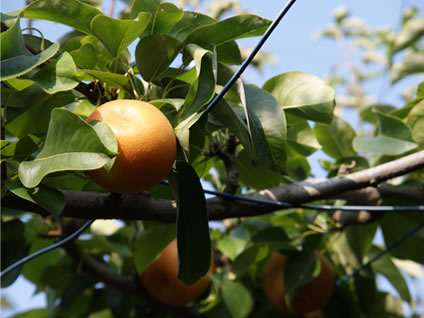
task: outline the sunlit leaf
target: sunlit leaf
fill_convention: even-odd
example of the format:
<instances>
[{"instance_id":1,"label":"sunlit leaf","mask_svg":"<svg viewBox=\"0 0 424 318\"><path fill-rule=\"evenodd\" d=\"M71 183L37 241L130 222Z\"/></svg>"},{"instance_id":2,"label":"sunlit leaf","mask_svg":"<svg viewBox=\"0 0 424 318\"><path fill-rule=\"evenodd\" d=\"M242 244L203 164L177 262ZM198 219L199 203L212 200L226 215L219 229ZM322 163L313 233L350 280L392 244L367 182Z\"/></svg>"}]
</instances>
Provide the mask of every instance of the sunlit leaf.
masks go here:
<instances>
[{"instance_id":1,"label":"sunlit leaf","mask_svg":"<svg viewBox=\"0 0 424 318\"><path fill-rule=\"evenodd\" d=\"M96 132L91 126L76 115L65 109L53 109L51 117L49 127L44 147L35 160L22 162L19 167L19 176L21 181L26 187L31 188L37 186L45 176L53 172L71 170L89 170L101 168L106 164L115 153L111 152L104 144ZM109 134L114 134L109 127Z\"/></svg>"},{"instance_id":2,"label":"sunlit leaf","mask_svg":"<svg viewBox=\"0 0 424 318\"><path fill-rule=\"evenodd\" d=\"M63 52L54 62L50 63L33 76L32 79L45 90L48 94L53 94L60 91L64 91L69 90L77 86L79 82L77 77L76 66L71 55L67 52Z\"/></svg>"},{"instance_id":3,"label":"sunlit leaf","mask_svg":"<svg viewBox=\"0 0 424 318\"><path fill-rule=\"evenodd\" d=\"M93 18L98 15L102 15L102 12L94 7L77 0L56 0L52 1L48 0L38 0L30 3L24 10L21 17L47 20L56 22L70 26L85 33L91 33L91 29L90 25Z\"/></svg>"},{"instance_id":4,"label":"sunlit leaf","mask_svg":"<svg viewBox=\"0 0 424 318\"><path fill-rule=\"evenodd\" d=\"M96 35L114 57L118 56L125 49L140 35L141 35L150 22L151 14L143 12L139 12L137 20L124 20L114 19L104 15L99 15L94 18L91 23L92 32ZM113 36L111 36L111 30L113 30Z\"/></svg>"},{"instance_id":5,"label":"sunlit leaf","mask_svg":"<svg viewBox=\"0 0 424 318\"><path fill-rule=\"evenodd\" d=\"M333 112L335 105L335 96L334 89L329 86L321 79L313 75L300 72L289 72L274 77L265 82L262 88L271 93L278 101L285 111L306 119L323 123L331 123L333 116Z\"/></svg>"}]
</instances>

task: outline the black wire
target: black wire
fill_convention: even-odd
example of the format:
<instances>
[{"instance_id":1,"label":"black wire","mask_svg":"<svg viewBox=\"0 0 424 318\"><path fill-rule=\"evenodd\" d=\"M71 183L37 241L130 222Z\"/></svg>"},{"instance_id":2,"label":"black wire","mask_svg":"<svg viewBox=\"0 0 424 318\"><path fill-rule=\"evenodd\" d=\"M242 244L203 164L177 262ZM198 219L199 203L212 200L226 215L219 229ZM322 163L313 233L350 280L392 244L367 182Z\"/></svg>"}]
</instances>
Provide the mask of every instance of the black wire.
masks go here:
<instances>
[{"instance_id":1,"label":"black wire","mask_svg":"<svg viewBox=\"0 0 424 318\"><path fill-rule=\"evenodd\" d=\"M77 230L65 238L45 248L39 250L25 257L13 264L8 267L0 273L0 278L1 278L17 268L21 266L27 262L41 255L57 248L64 245L69 242L75 239L94 222L95 219L92 219L88 221L82 226Z\"/></svg>"},{"instance_id":2,"label":"black wire","mask_svg":"<svg viewBox=\"0 0 424 318\"><path fill-rule=\"evenodd\" d=\"M378 259L387 253L391 250L396 247L402 243L414 234L420 229L424 226L424 223L420 223L391 244L385 249L381 251L373 257L370 260L363 264L355 270L350 274L345 275L344 277L336 282L336 286L340 286L354 276L355 276L363 269L369 266Z\"/></svg>"},{"instance_id":3,"label":"black wire","mask_svg":"<svg viewBox=\"0 0 424 318\"><path fill-rule=\"evenodd\" d=\"M205 112L208 113L215 107L245 70L252 61L263 45L269 37L292 6L297 0L290 0L271 24L261 39L237 71L232 77L226 84L220 92L210 103L207 108Z\"/></svg>"}]
</instances>

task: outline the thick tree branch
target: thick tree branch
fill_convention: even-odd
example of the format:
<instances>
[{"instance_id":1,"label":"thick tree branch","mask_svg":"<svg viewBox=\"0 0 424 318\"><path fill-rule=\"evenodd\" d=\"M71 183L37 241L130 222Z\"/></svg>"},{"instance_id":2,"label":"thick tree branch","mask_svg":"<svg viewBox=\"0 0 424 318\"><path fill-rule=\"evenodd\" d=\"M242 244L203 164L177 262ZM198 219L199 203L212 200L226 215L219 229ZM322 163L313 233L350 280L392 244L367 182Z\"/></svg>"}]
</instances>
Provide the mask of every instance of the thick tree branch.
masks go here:
<instances>
[{"instance_id":1,"label":"thick tree branch","mask_svg":"<svg viewBox=\"0 0 424 318\"><path fill-rule=\"evenodd\" d=\"M286 202L297 204L302 204L326 198L345 198L356 194L352 191L369 187L376 188L378 184L395 177L400 176L424 167L424 151L415 153L379 166L350 174L325 180L313 180L282 186L249 194L245 197ZM108 194L81 192L64 192L67 200L67 204L62 214L64 216L88 219L89 218L112 219L135 219L152 220L168 222L175 222L176 216L175 202L171 201L153 198L145 193L123 195L121 203L116 208L107 203ZM247 217L265 214L279 209L278 207L268 206L239 201L233 201L215 197L207 200L208 211L210 220L219 220L236 217ZM35 212L47 216L47 212L38 206L12 195L2 199L2 205L6 207ZM418 197L421 190L417 189L414 194ZM384 191L388 191L388 187L386 187Z\"/></svg>"}]
</instances>

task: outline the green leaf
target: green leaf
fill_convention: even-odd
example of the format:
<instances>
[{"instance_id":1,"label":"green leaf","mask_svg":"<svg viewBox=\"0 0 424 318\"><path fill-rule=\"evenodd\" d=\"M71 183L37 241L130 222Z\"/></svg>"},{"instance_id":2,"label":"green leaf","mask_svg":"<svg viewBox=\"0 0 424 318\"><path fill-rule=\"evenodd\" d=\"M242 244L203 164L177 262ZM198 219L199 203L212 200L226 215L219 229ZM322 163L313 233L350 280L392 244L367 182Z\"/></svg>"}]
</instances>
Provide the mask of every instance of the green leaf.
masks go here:
<instances>
[{"instance_id":1,"label":"green leaf","mask_svg":"<svg viewBox=\"0 0 424 318\"><path fill-rule=\"evenodd\" d=\"M290 151L294 151L303 156L307 156L322 148L316 136L306 120L297 120L294 124L288 126L287 133L287 143Z\"/></svg>"},{"instance_id":2,"label":"green leaf","mask_svg":"<svg viewBox=\"0 0 424 318\"><path fill-rule=\"evenodd\" d=\"M323 124L317 123L314 127L314 131L316 136L318 140L322 146L323 151L333 158L338 159L355 156L356 154L351 143L356 135L355 131L352 128L348 123L339 117L335 116L330 124Z\"/></svg>"},{"instance_id":3,"label":"green leaf","mask_svg":"<svg viewBox=\"0 0 424 318\"><path fill-rule=\"evenodd\" d=\"M390 105L378 104L376 105L371 105L360 112L360 116L362 120L370 123L375 125L379 122L374 112L377 111L381 113L389 113L394 110L396 109L396 108Z\"/></svg>"},{"instance_id":4,"label":"green leaf","mask_svg":"<svg viewBox=\"0 0 424 318\"><path fill-rule=\"evenodd\" d=\"M13 264L26 256L28 251L28 247L26 239L22 234L24 232L25 226L21 220L17 219L15 219L5 222L1 222L2 231L1 232L1 255L2 259L1 264L1 269L2 271L9 266ZM21 267L18 267L2 278L1 283L1 289L9 286L17 279L21 272Z\"/></svg>"},{"instance_id":5,"label":"green leaf","mask_svg":"<svg viewBox=\"0 0 424 318\"><path fill-rule=\"evenodd\" d=\"M400 32L396 37L394 43L391 53L393 55L398 52L406 48L411 46L423 36L424 36L424 19L417 19L413 18L405 23L402 28Z\"/></svg>"},{"instance_id":6,"label":"green leaf","mask_svg":"<svg viewBox=\"0 0 424 318\"><path fill-rule=\"evenodd\" d=\"M318 276L321 270L321 265L319 260L313 251L303 250L305 251L289 254L284 267L284 283L286 295L286 302L289 308L291 307L292 300L295 290L299 287L304 285L308 283Z\"/></svg>"},{"instance_id":7,"label":"green leaf","mask_svg":"<svg viewBox=\"0 0 424 318\"><path fill-rule=\"evenodd\" d=\"M186 119L180 122L174 129L175 133L180 145L185 153L187 154L189 153L190 143L190 128L198 122L201 118L203 114L203 112L201 113L195 113Z\"/></svg>"},{"instance_id":8,"label":"green leaf","mask_svg":"<svg viewBox=\"0 0 424 318\"><path fill-rule=\"evenodd\" d=\"M69 90L77 86L79 82L77 75L76 66L71 55L67 52L63 52L53 63L50 63L34 75L32 78L37 84L41 86L43 90L49 94L53 94L60 91L64 91Z\"/></svg>"},{"instance_id":9,"label":"green leaf","mask_svg":"<svg viewBox=\"0 0 424 318\"><path fill-rule=\"evenodd\" d=\"M285 172L287 167L286 123L285 115L277 101L272 95L262 89L251 86L245 86L249 130L252 137L254 156L254 160L260 163L264 166L279 173Z\"/></svg>"},{"instance_id":10,"label":"green leaf","mask_svg":"<svg viewBox=\"0 0 424 318\"><path fill-rule=\"evenodd\" d=\"M184 110L182 118L184 120L191 116L195 113L200 111L213 97L215 93L217 74L217 67L216 54L195 44L187 44L186 49L194 59L196 65L197 79L190 87L189 91L186 97L186 101L184 105Z\"/></svg>"},{"instance_id":11,"label":"green leaf","mask_svg":"<svg viewBox=\"0 0 424 318\"><path fill-rule=\"evenodd\" d=\"M41 146L42 140L34 135L28 134L21 139L16 142L9 145L5 147L1 150L1 156L3 159L12 158L16 160L21 161L26 159Z\"/></svg>"},{"instance_id":12,"label":"green leaf","mask_svg":"<svg viewBox=\"0 0 424 318\"><path fill-rule=\"evenodd\" d=\"M110 72L93 70L88 69L84 69L80 71L85 73L89 75L104 82L112 85L118 87L124 87L127 83L129 78L123 75Z\"/></svg>"},{"instance_id":13,"label":"green leaf","mask_svg":"<svg viewBox=\"0 0 424 318\"><path fill-rule=\"evenodd\" d=\"M5 185L8 189L10 191L19 197L36 204L47 210L53 217L59 217L66 205L66 200L64 194L60 191L56 189L45 186L41 186L33 189L28 189L22 186L19 182L15 181L6 181Z\"/></svg>"},{"instance_id":14,"label":"green leaf","mask_svg":"<svg viewBox=\"0 0 424 318\"><path fill-rule=\"evenodd\" d=\"M247 37L260 36L265 32L271 22L271 21L252 14L241 14L226 19L224 20L198 27L188 36L187 43L194 43L200 46L205 47L211 44L218 46L227 42L241 38Z\"/></svg>"},{"instance_id":15,"label":"green leaf","mask_svg":"<svg viewBox=\"0 0 424 318\"><path fill-rule=\"evenodd\" d=\"M211 250L206 202L202 186L198 177L194 169L189 165L183 161L177 160L175 168L170 175L171 186L177 205L177 231L178 253L179 264L178 269L178 278L187 285L191 285L207 273L209 269L211 261Z\"/></svg>"},{"instance_id":16,"label":"green leaf","mask_svg":"<svg viewBox=\"0 0 424 318\"><path fill-rule=\"evenodd\" d=\"M36 19L40 19L52 21L67 25L85 33L91 34L91 29L90 25L93 18L98 15L102 15L102 12L94 7L77 0L57 0L53 1L49 0L38 0L30 3L22 12L22 17Z\"/></svg>"},{"instance_id":17,"label":"green leaf","mask_svg":"<svg viewBox=\"0 0 424 318\"><path fill-rule=\"evenodd\" d=\"M184 11L173 4L168 2L164 2L159 5L155 19L154 24L154 28L153 33L164 33L164 34L168 33L175 24L183 18Z\"/></svg>"},{"instance_id":18,"label":"green leaf","mask_svg":"<svg viewBox=\"0 0 424 318\"><path fill-rule=\"evenodd\" d=\"M413 128L412 133L412 137L415 142L422 146L424 145L424 118L422 118L416 122Z\"/></svg>"},{"instance_id":19,"label":"green leaf","mask_svg":"<svg viewBox=\"0 0 424 318\"><path fill-rule=\"evenodd\" d=\"M54 56L59 49L59 43L54 43L37 55L34 55L26 49L20 26L20 21L19 17L10 28L0 34L1 52L1 73L0 80L2 81L23 75L29 72L33 69L42 64Z\"/></svg>"},{"instance_id":20,"label":"green leaf","mask_svg":"<svg viewBox=\"0 0 424 318\"><path fill-rule=\"evenodd\" d=\"M231 280L226 276L224 276L222 287L222 294L223 300L228 309L231 314L231 318L244 318L248 316L252 310L254 305L254 300L248 289L241 283L236 281Z\"/></svg>"},{"instance_id":21,"label":"green leaf","mask_svg":"<svg viewBox=\"0 0 424 318\"><path fill-rule=\"evenodd\" d=\"M250 266L252 266L264 260L269 255L270 251L270 246L263 244L254 244L245 249L237 256L232 264L232 268L231 269L234 274L239 277L243 276L246 273Z\"/></svg>"},{"instance_id":22,"label":"green leaf","mask_svg":"<svg viewBox=\"0 0 424 318\"><path fill-rule=\"evenodd\" d=\"M235 236L225 235L217 242L217 246L220 251L230 259L233 261L244 249L246 245L247 241L245 239Z\"/></svg>"},{"instance_id":23,"label":"green leaf","mask_svg":"<svg viewBox=\"0 0 424 318\"><path fill-rule=\"evenodd\" d=\"M17 314L10 318L48 318L49 316L47 309L43 308L38 308L36 309L32 309L28 311L21 313Z\"/></svg>"},{"instance_id":24,"label":"green leaf","mask_svg":"<svg viewBox=\"0 0 424 318\"><path fill-rule=\"evenodd\" d=\"M217 22L216 20L206 15L200 14L202 13L194 12L184 11L183 17L177 22L169 32L169 35L175 38L181 42L184 42L191 33L199 27Z\"/></svg>"},{"instance_id":25,"label":"green leaf","mask_svg":"<svg viewBox=\"0 0 424 318\"><path fill-rule=\"evenodd\" d=\"M146 12L150 13L152 17L155 17L158 8L160 4L161 0L135 0L132 5L131 10L131 18L136 18L140 12Z\"/></svg>"},{"instance_id":26,"label":"green leaf","mask_svg":"<svg viewBox=\"0 0 424 318\"><path fill-rule=\"evenodd\" d=\"M359 152L368 152L385 154L390 155L397 155L414 149L419 146L413 142L411 129L401 120L399 118L374 110L374 111L379 123L379 135L375 137L361 136L356 136L353 141L353 148Z\"/></svg>"},{"instance_id":27,"label":"green leaf","mask_svg":"<svg viewBox=\"0 0 424 318\"><path fill-rule=\"evenodd\" d=\"M326 84L323 80L313 75L300 72L289 72L274 77L270 79L263 85L263 89L271 93L278 101L285 111L294 115L301 117L305 119L323 123L331 123L333 117L333 113L335 105L335 96L334 89Z\"/></svg>"},{"instance_id":28,"label":"green leaf","mask_svg":"<svg viewBox=\"0 0 424 318\"><path fill-rule=\"evenodd\" d=\"M46 271L49 266L53 266L59 263L64 251L60 249L55 249L47 253L42 255L34 259L27 263L23 267L23 275L26 279L30 281L36 285L42 287L42 280L43 272ZM50 239L34 239L31 244L31 247L28 254L31 254L54 243L54 241Z\"/></svg>"},{"instance_id":29,"label":"green leaf","mask_svg":"<svg viewBox=\"0 0 424 318\"><path fill-rule=\"evenodd\" d=\"M387 246L391 245L408 232L418 225L414 220L400 213L389 213L382 218L381 224L386 245ZM419 263L424 263L424 255L422 252L422 246L424 246L424 228L421 228L420 230L406 240L400 245L391 250L390 254L396 258L413 260Z\"/></svg>"},{"instance_id":30,"label":"green leaf","mask_svg":"<svg viewBox=\"0 0 424 318\"><path fill-rule=\"evenodd\" d=\"M384 255L375 260L371 265L374 270L384 275L391 283L395 287L399 294L402 299L408 302L411 302L411 297L408 286L404 278L401 273L397 267L393 262L389 254L384 254ZM383 251L383 249L377 246L373 246L369 253L369 259L373 259L375 256Z\"/></svg>"},{"instance_id":31,"label":"green leaf","mask_svg":"<svg viewBox=\"0 0 424 318\"><path fill-rule=\"evenodd\" d=\"M147 81L152 82L162 74L176 57L182 45L179 41L167 35L156 33L141 39L137 45L135 55L137 68L142 77Z\"/></svg>"},{"instance_id":32,"label":"green leaf","mask_svg":"<svg viewBox=\"0 0 424 318\"><path fill-rule=\"evenodd\" d=\"M138 274L142 274L145 269L149 264L153 262L162 250L175 238L176 234L176 228L174 224L160 224L149 227L145 230L141 232L137 239L135 249L135 253L134 258L135 264Z\"/></svg>"},{"instance_id":33,"label":"green leaf","mask_svg":"<svg viewBox=\"0 0 424 318\"><path fill-rule=\"evenodd\" d=\"M248 152L244 148L237 156L236 160L237 170L239 174L239 179L243 186L246 186L258 190L266 189L268 188L277 186L281 183L282 179L281 175L263 166L260 162L254 163L251 158Z\"/></svg>"},{"instance_id":34,"label":"green leaf","mask_svg":"<svg viewBox=\"0 0 424 318\"><path fill-rule=\"evenodd\" d=\"M95 67L97 63L96 53L96 49L95 48L92 44L88 43L87 43L83 45L78 49L71 51L70 53L75 63L79 68L84 69L90 69Z\"/></svg>"},{"instance_id":35,"label":"green leaf","mask_svg":"<svg viewBox=\"0 0 424 318\"><path fill-rule=\"evenodd\" d=\"M122 20L116 19L103 15L99 15L94 18L91 23L92 32L96 35L114 57L119 56L121 52L127 48L137 37L141 35L148 25L151 18L151 14L144 12L140 12L138 15L138 20ZM111 30L113 30L113 36L111 36Z\"/></svg>"},{"instance_id":36,"label":"green leaf","mask_svg":"<svg viewBox=\"0 0 424 318\"><path fill-rule=\"evenodd\" d=\"M416 143L385 136L380 136L375 137L361 136L356 136L353 141L353 147L356 151L360 152L364 152L377 153L388 155L398 155L412 150L418 147Z\"/></svg>"},{"instance_id":37,"label":"green leaf","mask_svg":"<svg viewBox=\"0 0 424 318\"><path fill-rule=\"evenodd\" d=\"M404 140L408 141L412 141L412 136L410 128L401 120L397 117L374 110L374 112L378 120L379 124L379 134L390 137Z\"/></svg>"},{"instance_id":38,"label":"green leaf","mask_svg":"<svg viewBox=\"0 0 424 318\"><path fill-rule=\"evenodd\" d=\"M366 315L367 317L380 318L401 318L405 317L405 315L401 300L388 293L382 292L378 290L371 304L371 308L367 309Z\"/></svg>"},{"instance_id":39,"label":"green leaf","mask_svg":"<svg viewBox=\"0 0 424 318\"><path fill-rule=\"evenodd\" d=\"M97 169L102 167L109 162L111 156L117 154L112 152L104 145L94 129L77 115L65 109L54 109L52 112L48 131L44 147L35 160L22 162L19 167L19 177L21 181L26 187L31 188L37 186L45 176L53 172L71 170L88 170ZM108 134L113 134L111 128Z\"/></svg>"},{"instance_id":40,"label":"green leaf","mask_svg":"<svg viewBox=\"0 0 424 318\"><path fill-rule=\"evenodd\" d=\"M230 102L228 102L223 98L210 113L215 117L238 138L246 151L253 157L253 153L252 142L249 133L248 127L242 118L239 117L236 111L232 107ZM238 107L237 105L233 107Z\"/></svg>"},{"instance_id":41,"label":"green leaf","mask_svg":"<svg viewBox=\"0 0 424 318\"><path fill-rule=\"evenodd\" d=\"M56 107L60 107L71 103L75 100L75 96L70 91L55 93L57 94L49 95L45 94L43 90L34 84L34 86L42 92L42 95L35 94L24 92L18 93L24 98L16 100L24 106L28 107L28 109L10 121L6 125L6 130L19 138L22 138L28 134L44 134L47 130L50 119L51 110ZM27 89L31 91L32 86ZM29 100L31 103L27 104Z\"/></svg>"}]
</instances>

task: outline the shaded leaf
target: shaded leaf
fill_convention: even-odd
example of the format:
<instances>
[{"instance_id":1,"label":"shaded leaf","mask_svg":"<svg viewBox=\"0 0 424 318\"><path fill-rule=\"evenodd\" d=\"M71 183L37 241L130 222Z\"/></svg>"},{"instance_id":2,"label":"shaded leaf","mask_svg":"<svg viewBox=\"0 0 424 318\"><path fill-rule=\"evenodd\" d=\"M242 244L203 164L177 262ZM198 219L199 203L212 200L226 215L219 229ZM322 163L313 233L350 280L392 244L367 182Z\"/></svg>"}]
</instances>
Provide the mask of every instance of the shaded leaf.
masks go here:
<instances>
[{"instance_id":1,"label":"shaded leaf","mask_svg":"<svg viewBox=\"0 0 424 318\"><path fill-rule=\"evenodd\" d=\"M231 280L226 276L224 276L222 287L222 292L223 300L230 313L231 313L231 317L238 318L244 318L248 316L252 310L254 305L254 300L248 289L240 282Z\"/></svg>"},{"instance_id":2,"label":"shaded leaf","mask_svg":"<svg viewBox=\"0 0 424 318\"><path fill-rule=\"evenodd\" d=\"M313 75L300 72L289 72L274 77L265 82L263 88L274 96L285 111L297 116L310 120L323 123L331 123L333 116L333 112L335 105L335 97L334 89L329 86L321 79Z\"/></svg>"},{"instance_id":3,"label":"shaded leaf","mask_svg":"<svg viewBox=\"0 0 424 318\"><path fill-rule=\"evenodd\" d=\"M242 118L240 118L231 105L231 104L224 99L223 99L212 109L211 114L215 117L239 139L244 148L250 155L250 157L253 157L253 153L252 142L249 133L248 127ZM233 107L238 107L237 105Z\"/></svg>"},{"instance_id":4,"label":"shaded leaf","mask_svg":"<svg viewBox=\"0 0 424 318\"><path fill-rule=\"evenodd\" d=\"M191 116L195 113L198 112L211 100L215 93L217 74L217 67L216 54L195 44L190 44L185 47L195 61L197 78L195 82L191 85L185 101L183 114L182 118L183 120Z\"/></svg>"},{"instance_id":5,"label":"shaded leaf","mask_svg":"<svg viewBox=\"0 0 424 318\"><path fill-rule=\"evenodd\" d=\"M173 37L182 42L184 42L191 33L198 28L205 25L211 24L216 22L216 20L206 15L200 14L202 13L194 12L184 11L183 16L172 28L169 32L169 35Z\"/></svg>"},{"instance_id":6,"label":"shaded leaf","mask_svg":"<svg viewBox=\"0 0 424 318\"><path fill-rule=\"evenodd\" d=\"M79 49L71 51L70 53L75 63L79 68L86 69L90 69L95 67L97 63L96 52L95 48L92 44L88 43L83 45L79 48Z\"/></svg>"},{"instance_id":7,"label":"shaded leaf","mask_svg":"<svg viewBox=\"0 0 424 318\"><path fill-rule=\"evenodd\" d=\"M305 250L304 251L290 254L288 256L286 262L284 266L284 283L286 295L286 303L290 309L294 292L297 288L304 285L308 283L318 276L321 270L321 266L320 262L314 252Z\"/></svg>"},{"instance_id":8,"label":"shaded leaf","mask_svg":"<svg viewBox=\"0 0 424 318\"><path fill-rule=\"evenodd\" d=\"M347 122L340 118L335 116L332 121L329 125L318 123L314 126L314 131L316 136L318 140L322 146L323 151L333 158L338 159L355 156L356 154L351 143L356 135L355 131L352 128Z\"/></svg>"},{"instance_id":9,"label":"shaded leaf","mask_svg":"<svg viewBox=\"0 0 424 318\"><path fill-rule=\"evenodd\" d=\"M151 82L158 78L161 73L165 71L178 54L182 44L177 40L167 35L161 34L153 34L144 38L137 44L135 55L137 68L142 77L147 81Z\"/></svg>"},{"instance_id":10,"label":"shaded leaf","mask_svg":"<svg viewBox=\"0 0 424 318\"><path fill-rule=\"evenodd\" d=\"M418 225L414 220L400 213L389 213L382 219L381 224L386 245L387 246L391 245L406 233L410 231ZM408 240L403 241L402 244L394 248L390 252L391 255L397 258L402 259L412 260L422 264L424 261L424 255L422 252L422 247L424 243L424 228L422 228L412 236L408 238Z\"/></svg>"},{"instance_id":11,"label":"shaded leaf","mask_svg":"<svg viewBox=\"0 0 424 318\"><path fill-rule=\"evenodd\" d=\"M208 216L205 197L201 183L194 169L184 161L177 160L174 169L170 175L171 186L177 205L177 232L178 254L178 278L187 285L191 285L207 273L209 269L211 261L211 249L208 222Z\"/></svg>"},{"instance_id":12,"label":"shaded leaf","mask_svg":"<svg viewBox=\"0 0 424 318\"><path fill-rule=\"evenodd\" d=\"M176 234L176 228L174 224L160 224L149 227L145 230L141 232L137 239L136 244L134 258L136 268L138 273L141 274L148 265L153 262L162 250L175 238Z\"/></svg>"},{"instance_id":13,"label":"shaded leaf","mask_svg":"<svg viewBox=\"0 0 424 318\"><path fill-rule=\"evenodd\" d=\"M26 49L20 26L20 19L18 18L10 28L0 34L1 52L1 74L0 78L2 81L20 76L25 74L53 57L59 49L59 43L54 43L39 54L34 55Z\"/></svg>"},{"instance_id":14,"label":"shaded leaf","mask_svg":"<svg viewBox=\"0 0 424 318\"><path fill-rule=\"evenodd\" d=\"M110 160L110 156L117 154L108 149L92 127L78 116L67 110L63 109L54 109L52 112L48 131L44 147L35 160L22 162L19 167L19 177L21 181L26 187L31 188L37 186L46 175L53 172L71 170L89 170L101 168ZM113 131L109 128L109 134L113 135ZM114 147L109 145L107 147Z\"/></svg>"},{"instance_id":15,"label":"shaded leaf","mask_svg":"<svg viewBox=\"0 0 424 318\"><path fill-rule=\"evenodd\" d=\"M395 287L399 294L402 299L408 302L411 302L411 297L408 286L404 278L398 268L393 262L389 254L384 254L384 255L375 260L371 265L374 270L384 275L391 283ZM378 254L384 250L381 247L373 246L369 253L369 258L372 259Z\"/></svg>"},{"instance_id":16,"label":"shaded leaf","mask_svg":"<svg viewBox=\"0 0 424 318\"><path fill-rule=\"evenodd\" d=\"M31 189L28 189L22 186L19 182L15 181L6 181L5 185L9 190L17 196L26 200L34 203L45 209L54 217L58 217L62 212L66 204L66 200L64 194L60 191L51 187L43 186Z\"/></svg>"},{"instance_id":17,"label":"shaded leaf","mask_svg":"<svg viewBox=\"0 0 424 318\"><path fill-rule=\"evenodd\" d=\"M254 160L260 163L264 166L279 173L286 171L287 159L286 130L286 122L284 113L277 101L272 95L262 89L251 86L245 86L245 90L247 106L248 120L248 125L253 142Z\"/></svg>"},{"instance_id":18,"label":"shaded leaf","mask_svg":"<svg viewBox=\"0 0 424 318\"><path fill-rule=\"evenodd\" d=\"M303 156L307 156L322 148L317 139L313 129L309 125L309 123L305 120L299 120L293 124L288 127L287 132L287 144L290 151L294 151L293 150Z\"/></svg>"},{"instance_id":19,"label":"shaded leaf","mask_svg":"<svg viewBox=\"0 0 424 318\"><path fill-rule=\"evenodd\" d=\"M36 309L32 309L28 311L14 315L12 318L48 318L49 316L47 309L43 308L38 308Z\"/></svg>"}]
</instances>

